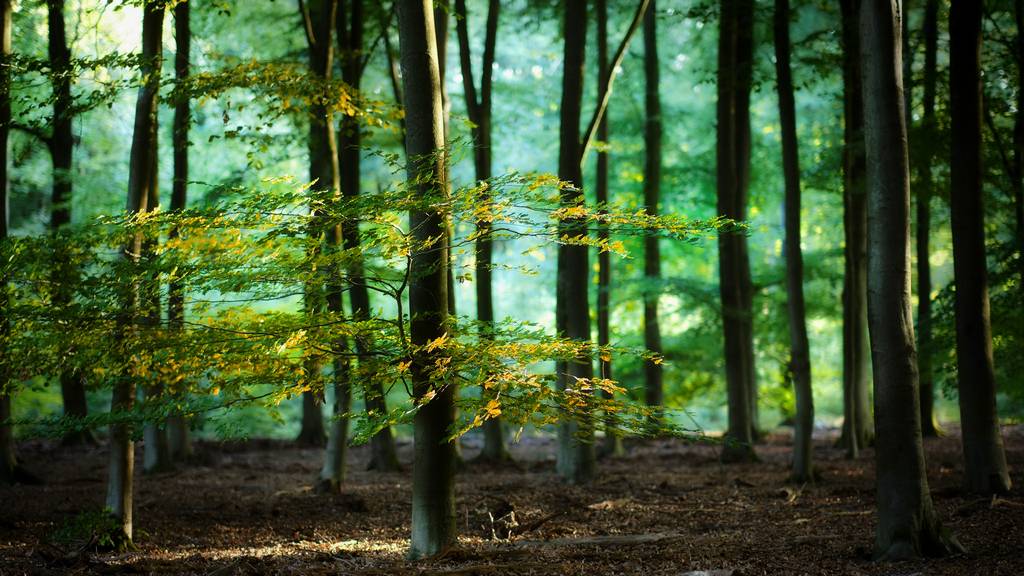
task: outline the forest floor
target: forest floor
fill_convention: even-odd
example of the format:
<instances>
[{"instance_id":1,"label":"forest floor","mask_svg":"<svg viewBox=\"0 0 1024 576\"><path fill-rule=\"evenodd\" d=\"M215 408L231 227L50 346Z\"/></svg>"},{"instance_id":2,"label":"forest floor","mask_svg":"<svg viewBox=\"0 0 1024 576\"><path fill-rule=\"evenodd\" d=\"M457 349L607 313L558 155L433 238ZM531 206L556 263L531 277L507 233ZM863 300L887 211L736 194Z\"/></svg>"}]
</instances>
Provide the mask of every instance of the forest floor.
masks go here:
<instances>
[{"instance_id":1,"label":"forest floor","mask_svg":"<svg viewBox=\"0 0 1024 576\"><path fill-rule=\"evenodd\" d=\"M81 511L100 509L105 491L106 449L68 449L37 441L20 447L27 465L47 483L0 488L0 574L297 574L434 575L516 574L601 575L608 574L681 575L700 570L724 570L719 574L867 574L887 575L1020 574L1024 567L1024 425L1004 429L1014 490L996 499L965 495L959 490L962 466L957 434L926 441L932 495L939 515L969 551L951 558L883 565L871 560L875 504L873 451L866 450L859 461L849 461L833 446L834 434L816 440L815 458L823 479L814 485L795 486L786 483L790 451L785 433L771 435L758 448L762 463L722 466L717 459L718 446L663 440L635 443L626 456L602 460L598 479L588 487L565 486L556 479L553 462L554 442L545 438L525 438L511 449L517 465L494 467L470 462L477 450L467 441L463 452L469 463L457 477L459 548L439 559L410 563L403 558L407 546L410 493L409 472L388 474L364 471L369 454L365 446L352 449L348 482L341 495L317 495L312 488L322 452L277 441L198 444L198 462L173 472L136 478L135 524L138 550L126 553L71 553L54 538ZM399 455L409 467L412 446L402 442ZM507 537L510 510L518 524Z\"/></svg>"}]
</instances>

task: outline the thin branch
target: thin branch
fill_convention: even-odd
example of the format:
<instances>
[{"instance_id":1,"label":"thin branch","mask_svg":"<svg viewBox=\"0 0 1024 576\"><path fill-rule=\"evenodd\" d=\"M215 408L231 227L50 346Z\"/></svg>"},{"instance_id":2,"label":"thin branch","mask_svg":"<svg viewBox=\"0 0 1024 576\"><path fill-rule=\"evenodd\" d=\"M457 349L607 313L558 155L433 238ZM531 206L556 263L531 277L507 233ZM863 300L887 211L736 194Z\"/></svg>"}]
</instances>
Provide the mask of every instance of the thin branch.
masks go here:
<instances>
[{"instance_id":1,"label":"thin branch","mask_svg":"<svg viewBox=\"0 0 1024 576\"><path fill-rule=\"evenodd\" d=\"M592 144L596 134L597 128L603 117L609 102L617 69L621 64L629 44L640 24L650 4L650 0L641 0L631 23L623 38L607 71L605 90L600 96L599 103L592 116L582 140L580 163L582 165Z\"/></svg>"},{"instance_id":2,"label":"thin branch","mask_svg":"<svg viewBox=\"0 0 1024 576\"><path fill-rule=\"evenodd\" d=\"M303 28L309 48L311 49L316 46L316 41L311 20L311 17L307 6L303 0L298 0L299 9L303 24Z\"/></svg>"}]
</instances>

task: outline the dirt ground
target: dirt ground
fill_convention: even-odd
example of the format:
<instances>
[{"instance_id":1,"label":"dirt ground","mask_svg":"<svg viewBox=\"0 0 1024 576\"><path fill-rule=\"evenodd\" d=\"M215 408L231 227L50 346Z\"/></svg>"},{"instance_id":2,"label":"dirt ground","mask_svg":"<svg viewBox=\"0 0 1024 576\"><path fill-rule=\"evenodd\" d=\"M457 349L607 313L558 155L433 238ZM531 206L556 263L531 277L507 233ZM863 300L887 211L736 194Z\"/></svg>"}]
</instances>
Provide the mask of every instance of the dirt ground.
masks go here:
<instances>
[{"instance_id":1,"label":"dirt ground","mask_svg":"<svg viewBox=\"0 0 1024 576\"><path fill-rule=\"evenodd\" d=\"M815 457L823 479L815 485L787 486L788 440L783 434L771 436L758 448L761 464L720 466L716 446L665 440L633 444L625 457L602 460L598 479L588 487L566 487L555 477L552 440L531 437L512 447L516 466L494 467L468 463L458 477L459 549L436 560L408 563L403 556L407 545L410 492L409 473L384 474L364 471L369 456L365 446L353 449L347 488L340 495L317 495L312 487L322 454L276 441L200 444L198 462L170 473L136 477L135 527L138 551L121 554L84 553L67 555L68 546L53 545L55 532L77 514L103 505L106 449L64 449L40 442L21 446L27 466L48 481L43 485L0 487L0 575L41 574L414 574L418 575L531 574L586 575L609 574L680 575L699 570L733 570L737 574L873 574L886 575L1021 574L1024 561L1024 425L1004 429L1014 488L1011 494L995 499L962 495L960 443L955 434L926 442L931 488L937 511L969 552L951 558L896 564L871 562L874 515L873 453L868 449L859 461L846 461L829 436L817 439ZM412 447L403 442L399 453L408 468ZM476 451L471 438L463 445L468 462Z\"/></svg>"}]
</instances>

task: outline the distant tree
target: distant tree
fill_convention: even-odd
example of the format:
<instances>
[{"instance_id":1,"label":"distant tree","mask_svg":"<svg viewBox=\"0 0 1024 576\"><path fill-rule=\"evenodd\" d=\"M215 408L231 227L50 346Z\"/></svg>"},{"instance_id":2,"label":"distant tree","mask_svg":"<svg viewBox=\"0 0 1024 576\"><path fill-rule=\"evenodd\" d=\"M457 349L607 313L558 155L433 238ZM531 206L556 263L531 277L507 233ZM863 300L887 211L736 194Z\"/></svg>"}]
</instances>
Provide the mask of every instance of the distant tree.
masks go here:
<instances>
[{"instance_id":1,"label":"distant tree","mask_svg":"<svg viewBox=\"0 0 1024 576\"><path fill-rule=\"evenodd\" d=\"M130 214L146 212L153 197L152 189L155 182L157 142L157 115L159 99L160 71L162 60L162 30L165 7L163 2L147 2L143 10L142 33L142 58L141 73L144 80L138 91L129 166L128 198L126 211ZM123 545L130 545L133 537L133 484L134 458L133 425L130 420L116 420L110 425L108 487L106 505L117 522ZM144 290L136 283L125 287L123 317L120 322L122 354L130 359L136 351L132 349L144 306ZM125 413L133 410L139 372L143 367L136 365L139 361L128 361L125 374L114 381L110 412ZM130 263L137 262L145 240L137 233L124 249L124 258Z\"/></svg>"},{"instance_id":2,"label":"distant tree","mask_svg":"<svg viewBox=\"0 0 1024 576\"><path fill-rule=\"evenodd\" d=\"M492 110L493 74L500 7L500 0L489 0L485 31L479 95L474 79L469 38L468 13L465 0L455 0L456 29L460 48L460 64L468 117L472 124L471 131L474 142L473 156L476 179L480 182L487 182L492 176ZM494 320L494 305L492 272L493 260L493 248L489 221L481 219L477 224L475 279L477 318L481 325L481 338L490 339ZM486 420L483 425L484 445L480 457L485 460L502 461L509 459L500 416Z\"/></svg>"},{"instance_id":3,"label":"distant tree","mask_svg":"<svg viewBox=\"0 0 1024 576\"><path fill-rule=\"evenodd\" d=\"M786 283L791 353L790 364L796 397L796 418L794 436L793 465L790 480L797 482L814 481L812 458L812 436L814 424L814 412L810 358L803 284L803 259L801 247L801 186L793 84L790 66L790 42L789 31L790 9L788 0L775 0L774 25L774 39L782 144L783 168L785 183L785 235Z\"/></svg>"},{"instance_id":4,"label":"distant tree","mask_svg":"<svg viewBox=\"0 0 1024 576\"><path fill-rule=\"evenodd\" d=\"M935 106L937 71L938 17L938 0L926 0L923 29L925 46L925 56L923 76L923 114L920 127L921 141L915 154L917 179L916 236L918 295L918 366L920 377L920 395L922 432L925 437L938 436L939 430L934 413L934 383L931 297L932 287L930 262L931 198L934 194L932 168L936 130Z\"/></svg>"},{"instance_id":5,"label":"distant tree","mask_svg":"<svg viewBox=\"0 0 1024 576\"><path fill-rule=\"evenodd\" d=\"M645 158L643 187L645 208L648 215L657 216L659 212L662 154L662 118L660 98L660 81L657 42L657 18L655 1L652 0L645 15L643 27L644 34L645 106L645 126L644 130ZM661 334L659 323L659 299L661 272L661 256L658 235L647 235L644 240L644 344L646 349L659 355L662 351ZM664 406L663 369L661 361L649 360L644 362L645 382L645 400L648 406L659 407Z\"/></svg>"},{"instance_id":6,"label":"distant tree","mask_svg":"<svg viewBox=\"0 0 1024 576\"><path fill-rule=\"evenodd\" d=\"M882 559L893 560L942 555L960 546L941 526L930 496L921 437L917 366L910 299L909 178L901 78L900 11L899 3L864 1L860 11L860 50L862 66L868 212L868 309L875 390L878 525L876 529L876 555Z\"/></svg>"},{"instance_id":7,"label":"distant tree","mask_svg":"<svg viewBox=\"0 0 1024 576\"><path fill-rule=\"evenodd\" d=\"M443 347L427 347L429 343L443 341L446 335L445 322L448 316L447 276L448 254L446 241L447 225L443 214L433 209L414 209L409 215L414 244L411 260L409 293L411 344L416 348L411 359L412 386L416 401L422 403L414 418L414 459L410 559L437 555L454 544L456 539L454 481L456 453L447 435L455 420L456 385L449 381L437 381L432 373L435 362L444 360ZM406 153L409 183L415 195L421 198L437 197L446 193L443 114L433 10L430 0L402 0L397 3L401 69L406 115ZM438 239L445 243L438 248Z\"/></svg>"},{"instance_id":8,"label":"distant tree","mask_svg":"<svg viewBox=\"0 0 1024 576\"><path fill-rule=\"evenodd\" d=\"M844 417L841 443L847 448L847 457L856 458L860 450L869 444L873 436L869 392L871 372L867 314L867 218L863 105L860 58L859 16L862 0L840 0L842 18L844 131L843 162L844 246L843 323L843 396Z\"/></svg>"},{"instance_id":9,"label":"distant tree","mask_svg":"<svg viewBox=\"0 0 1024 576\"><path fill-rule=\"evenodd\" d=\"M189 129L191 121L190 99L187 93L181 93L175 102L172 132L173 164L173 178L170 210L179 212L186 209L189 173ZM187 81L190 73L191 32L190 19L190 2L182 2L174 6L175 42L175 84L182 85ZM189 424L186 418L178 415L168 418L168 433L171 458L179 461L188 459L192 453ZM180 282L171 281L168 288L168 326L173 330L182 330L184 326L184 293ZM178 237L177 230L170 230L169 239Z\"/></svg>"},{"instance_id":10,"label":"distant tree","mask_svg":"<svg viewBox=\"0 0 1024 576\"><path fill-rule=\"evenodd\" d=\"M753 0L721 0L717 90L717 210L720 215L739 221L746 220L750 162L750 137L749 104L751 85L753 18ZM752 326L752 288L747 240L743 234L732 233L719 235L719 268L728 404L728 440L722 452L723 461L745 461L756 459L753 443L756 426L756 394Z\"/></svg>"},{"instance_id":11,"label":"distant tree","mask_svg":"<svg viewBox=\"0 0 1024 576\"><path fill-rule=\"evenodd\" d=\"M951 177L950 204L954 260L957 369L966 486L971 492L1000 493L1009 491L1011 484L1007 468L996 405L996 385L994 372L985 247L981 140L982 108L980 62L982 16L983 10L980 2L957 0L952 5L950 15L950 47Z\"/></svg>"}]
</instances>

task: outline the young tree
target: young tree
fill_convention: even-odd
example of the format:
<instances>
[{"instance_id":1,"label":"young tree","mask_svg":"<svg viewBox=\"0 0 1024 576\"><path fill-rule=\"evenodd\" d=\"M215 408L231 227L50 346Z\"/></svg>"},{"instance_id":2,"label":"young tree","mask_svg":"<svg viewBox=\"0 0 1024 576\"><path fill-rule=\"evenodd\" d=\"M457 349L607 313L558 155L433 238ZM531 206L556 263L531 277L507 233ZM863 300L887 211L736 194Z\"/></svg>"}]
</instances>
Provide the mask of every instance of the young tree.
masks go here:
<instances>
[{"instance_id":1,"label":"young tree","mask_svg":"<svg viewBox=\"0 0 1024 576\"><path fill-rule=\"evenodd\" d=\"M878 525L876 529L876 554L882 559L897 560L925 556L942 555L959 546L942 528L931 501L921 437L917 366L910 300L909 178L902 89L899 3L866 1L860 7L860 50L862 66L868 212L868 309L875 394Z\"/></svg>"},{"instance_id":2,"label":"young tree","mask_svg":"<svg viewBox=\"0 0 1024 576\"><path fill-rule=\"evenodd\" d=\"M721 0L718 62L717 143L717 167L718 214L739 221L746 220L746 212L750 155L749 96L751 87L753 0ZM756 393L754 379L752 325L752 288L746 236L739 234L721 234L719 238L719 270L728 402L728 440L722 452L722 461L747 461L757 458L752 445L756 426L755 417Z\"/></svg>"},{"instance_id":3,"label":"young tree","mask_svg":"<svg viewBox=\"0 0 1024 576\"><path fill-rule=\"evenodd\" d=\"M460 50L460 64L468 117L472 124L471 131L474 141L474 164L476 179L482 183L492 178L492 108L493 74L500 7L500 0L489 0L486 23L479 95L474 80L468 26L468 14L465 0L455 0L456 28ZM493 284L492 276L493 250L489 221L483 219L477 222L476 259L475 263L477 320L481 323L481 338L491 338L491 327L494 321ZM484 443L480 458L491 461L509 460L500 416L486 420L483 425Z\"/></svg>"},{"instance_id":4,"label":"young tree","mask_svg":"<svg viewBox=\"0 0 1024 576\"><path fill-rule=\"evenodd\" d=\"M173 169L172 197L170 207L172 211L181 212L187 207L187 196L189 173L189 129L191 120L190 99L187 94L180 94L174 105L174 114L172 131ZM182 2L174 6L175 40L175 79L178 86L187 81L190 73L191 30L190 23L190 2ZM168 419L168 433L171 458L179 461L188 459L192 453L189 425L183 416L173 416ZM173 330L182 330L184 326L184 293L180 282L171 281L168 288L168 326ZM170 230L169 239L177 238L177 230Z\"/></svg>"},{"instance_id":5,"label":"young tree","mask_svg":"<svg viewBox=\"0 0 1024 576\"><path fill-rule=\"evenodd\" d=\"M587 6L584 0L566 0L564 15L564 68L560 114L559 178L570 185L561 191L561 205L567 208L583 204L580 133L586 37ZM585 342L590 340L588 247L580 245L560 244L558 248L556 301L556 328L559 335ZM567 481L573 483L586 483L591 480L595 471L596 454L592 440L593 430L589 423L566 421L559 425L558 473ZM589 380L593 377L593 367L589 356L558 364L558 389L565 390L570 381ZM564 220L559 223L559 236L578 236L586 234L585 223Z\"/></svg>"},{"instance_id":6,"label":"young tree","mask_svg":"<svg viewBox=\"0 0 1024 576\"><path fill-rule=\"evenodd\" d=\"M129 166L127 213L134 214L145 212L150 208L157 164L156 153L160 73L162 58L162 30L165 5L161 2L147 2L143 8L141 73L144 80L138 91ZM110 427L110 453L108 486L106 505L117 522L123 544L131 544L133 532L132 520L134 456L133 425L128 421L115 420ZM142 292L137 284L125 287L125 317L121 322L123 355L128 358L132 357L135 325L139 320ZM114 381L111 408L111 412L124 413L134 409L138 367L131 361L124 375ZM125 248L123 257L130 262L136 262L142 250L143 239L138 234Z\"/></svg>"},{"instance_id":7,"label":"young tree","mask_svg":"<svg viewBox=\"0 0 1024 576\"><path fill-rule=\"evenodd\" d=\"M659 211L662 152L662 123L660 97L660 82L657 46L656 2L652 0L644 18L643 31L644 38L645 104L645 126L644 130L645 160L643 188L646 214L657 217ZM647 235L644 240L644 341L646 349L660 355L662 351L661 335L658 317L659 285L661 277L659 239L656 235ZM648 406L659 407L664 405L662 365L660 361L648 360L644 362L645 382L645 401Z\"/></svg>"},{"instance_id":8,"label":"young tree","mask_svg":"<svg viewBox=\"0 0 1024 576\"><path fill-rule=\"evenodd\" d=\"M444 325L448 315L447 277L448 257L446 241L447 226L444 215L435 209L414 209L409 216L414 245L411 261L409 293L411 340L414 349L411 368L413 391L417 402L422 404L414 418L414 439L415 443L410 558L433 556L449 548L456 540L454 486L455 452L453 443L448 440L448 432L454 421L456 387L453 382L436 381L432 371L436 361L443 360L443 348L427 348L428 343L442 341L446 334ZM406 108L406 153L409 184L419 198L432 198L446 193L443 114L433 10L429 0L400 0L397 4L402 79Z\"/></svg>"},{"instance_id":9,"label":"young tree","mask_svg":"<svg viewBox=\"0 0 1024 576\"><path fill-rule=\"evenodd\" d=\"M790 478L795 482L814 481L812 458L812 437L814 417L810 359L803 285L803 260L801 246L801 187L793 85L790 64L790 43L789 30L790 8L788 0L775 0L774 25L774 40L780 120L782 139L783 170L785 182L785 236L786 282L791 352L790 367L793 377L797 409L794 437L793 466Z\"/></svg>"},{"instance_id":10,"label":"young tree","mask_svg":"<svg viewBox=\"0 0 1024 576\"><path fill-rule=\"evenodd\" d=\"M850 458L857 457L861 448L866 447L873 437L869 396L870 366L867 313L867 206L866 202L863 104L860 59L859 17L861 0L841 0L843 57L843 95L844 117L843 177L844 229L843 342L843 398L844 414L842 441Z\"/></svg>"},{"instance_id":11,"label":"young tree","mask_svg":"<svg viewBox=\"0 0 1024 576\"><path fill-rule=\"evenodd\" d=\"M1009 490L1010 486L995 400L996 386L994 373L986 264L982 176L981 129L982 106L980 64L982 5L978 2L959 0L952 3L950 15L950 47L951 175L950 207L954 256L957 374L967 489L974 492L1001 493Z\"/></svg>"},{"instance_id":12,"label":"young tree","mask_svg":"<svg viewBox=\"0 0 1024 576\"><path fill-rule=\"evenodd\" d=\"M936 125L935 114L935 104L937 72L938 16L938 0L927 0L925 5L924 24L925 57L923 80L923 114L920 131L923 136L915 157L917 161L916 247L917 255L916 265L918 284L918 366L919 372L922 433L926 438L939 435L939 429L934 413L934 384L931 301L932 284L929 258L931 223L930 205L933 192L932 162L934 157L934 147L929 144L935 140Z\"/></svg>"}]
</instances>

